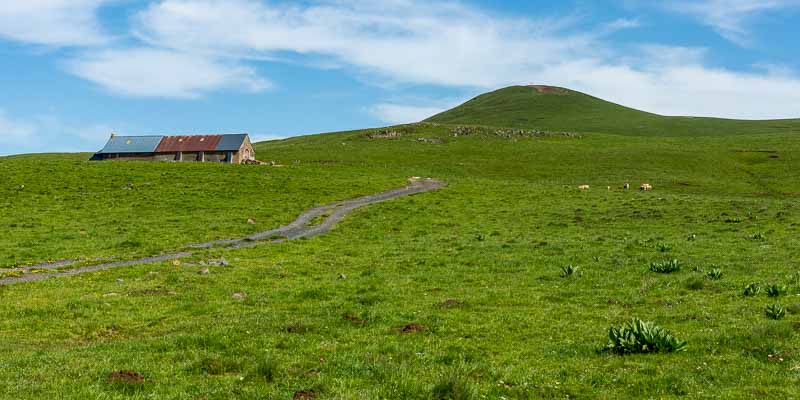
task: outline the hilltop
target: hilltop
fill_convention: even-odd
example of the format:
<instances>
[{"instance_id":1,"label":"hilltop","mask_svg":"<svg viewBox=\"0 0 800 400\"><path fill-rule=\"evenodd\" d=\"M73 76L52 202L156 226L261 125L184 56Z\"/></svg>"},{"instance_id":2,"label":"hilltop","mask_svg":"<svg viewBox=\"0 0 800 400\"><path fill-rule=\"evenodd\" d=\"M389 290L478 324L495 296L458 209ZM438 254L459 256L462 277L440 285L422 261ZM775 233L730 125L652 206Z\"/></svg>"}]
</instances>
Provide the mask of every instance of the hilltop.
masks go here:
<instances>
[{"instance_id":1,"label":"hilltop","mask_svg":"<svg viewBox=\"0 0 800 400\"><path fill-rule=\"evenodd\" d=\"M513 86L481 95L459 106L425 120L434 123L479 125L516 128L531 128L556 131L572 131L584 133L603 133L625 135L656 136L708 136L795 132L800 132L800 119L755 121L712 118L664 116L645 112L615 104L577 91L549 86Z\"/></svg>"}]
</instances>

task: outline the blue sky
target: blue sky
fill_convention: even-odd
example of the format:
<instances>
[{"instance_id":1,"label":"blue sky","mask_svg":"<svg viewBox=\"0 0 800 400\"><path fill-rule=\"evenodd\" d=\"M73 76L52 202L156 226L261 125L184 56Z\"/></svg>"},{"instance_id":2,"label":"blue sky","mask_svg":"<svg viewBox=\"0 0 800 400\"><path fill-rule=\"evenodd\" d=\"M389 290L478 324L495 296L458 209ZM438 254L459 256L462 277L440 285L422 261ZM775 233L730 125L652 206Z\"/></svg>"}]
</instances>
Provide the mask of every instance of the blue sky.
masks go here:
<instances>
[{"instance_id":1,"label":"blue sky","mask_svg":"<svg viewBox=\"0 0 800 400\"><path fill-rule=\"evenodd\" d=\"M752 119L800 117L800 0L700 0L514 1L334 0L310 1L222 0L31 0L1 2L0 16L0 155L44 151L92 151L102 147L109 134L156 134L246 132L261 139L417 121L487 91L515 84L544 84L565 86L636 108L669 115L701 115Z\"/></svg>"}]
</instances>

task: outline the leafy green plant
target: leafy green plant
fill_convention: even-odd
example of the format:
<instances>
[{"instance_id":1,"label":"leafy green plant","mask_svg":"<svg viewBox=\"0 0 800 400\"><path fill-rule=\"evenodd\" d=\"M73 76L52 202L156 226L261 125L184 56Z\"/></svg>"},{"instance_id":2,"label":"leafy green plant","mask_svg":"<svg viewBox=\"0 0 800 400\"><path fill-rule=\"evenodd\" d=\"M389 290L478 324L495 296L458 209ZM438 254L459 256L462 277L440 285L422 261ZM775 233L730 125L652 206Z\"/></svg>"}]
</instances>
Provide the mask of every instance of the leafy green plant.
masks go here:
<instances>
[{"instance_id":1,"label":"leafy green plant","mask_svg":"<svg viewBox=\"0 0 800 400\"><path fill-rule=\"evenodd\" d=\"M609 340L606 349L618 354L657 353L686 351L687 343L676 338L665 329L650 322L643 321L639 319L634 319L617 328L612 326L609 330Z\"/></svg>"},{"instance_id":2,"label":"leafy green plant","mask_svg":"<svg viewBox=\"0 0 800 400\"><path fill-rule=\"evenodd\" d=\"M772 305L768 305L765 310L767 317L774 320L778 320L782 319L786 315L786 311L783 307L778 304L774 304Z\"/></svg>"},{"instance_id":3,"label":"leafy green plant","mask_svg":"<svg viewBox=\"0 0 800 400\"><path fill-rule=\"evenodd\" d=\"M708 279L715 280L719 280L722 278L723 274L722 270L719 268L715 268L705 274Z\"/></svg>"},{"instance_id":4,"label":"leafy green plant","mask_svg":"<svg viewBox=\"0 0 800 400\"><path fill-rule=\"evenodd\" d=\"M747 296L750 297L755 296L761 293L762 289L761 285L757 283L753 282L746 285L742 293L743 296Z\"/></svg>"},{"instance_id":5,"label":"leafy green plant","mask_svg":"<svg viewBox=\"0 0 800 400\"><path fill-rule=\"evenodd\" d=\"M766 292L769 297L778 297L786 294L787 292L787 287L783 285L777 284L772 284L772 285L766 287Z\"/></svg>"},{"instance_id":6,"label":"leafy green plant","mask_svg":"<svg viewBox=\"0 0 800 400\"><path fill-rule=\"evenodd\" d=\"M766 235L760 232L749 236L748 238L751 240L756 241L762 241L766 240Z\"/></svg>"},{"instance_id":7,"label":"leafy green plant","mask_svg":"<svg viewBox=\"0 0 800 400\"><path fill-rule=\"evenodd\" d=\"M582 272L579 267L571 265L566 265L568 266L562 266L561 269L561 277L563 277L582 276Z\"/></svg>"},{"instance_id":8,"label":"leafy green plant","mask_svg":"<svg viewBox=\"0 0 800 400\"><path fill-rule=\"evenodd\" d=\"M657 273L671 273L679 271L681 268L681 262L675 259L671 260L657 262L650 263L649 270Z\"/></svg>"},{"instance_id":9,"label":"leafy green plant","mask_svg":"<svg viewBox=\"0 0 800 400\"><path fill-rule=\"evenodd\" d=\"M656 247L661 253L669 252L672 250L672 246L666 243L658 243Z\"/></svg>"}]
</instances>

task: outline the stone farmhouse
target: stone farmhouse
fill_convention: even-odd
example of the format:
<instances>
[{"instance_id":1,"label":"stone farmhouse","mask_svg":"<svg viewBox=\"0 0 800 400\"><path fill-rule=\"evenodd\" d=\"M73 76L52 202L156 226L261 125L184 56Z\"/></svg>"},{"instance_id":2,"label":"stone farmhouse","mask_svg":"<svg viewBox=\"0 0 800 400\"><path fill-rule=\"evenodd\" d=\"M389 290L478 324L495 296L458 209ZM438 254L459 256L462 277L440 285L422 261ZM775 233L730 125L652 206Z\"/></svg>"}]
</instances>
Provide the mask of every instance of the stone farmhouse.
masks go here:
<instances>
[{"instance_id":1,"label":"stone farmhouse","mask_svg":"<svg viewBox=\"0 0 800 400\"><path fill-rule=\"evenodd\" d=\"M255 161L255 154L248 134L191 135L187 136L119 136L112 134L104 148L95 154L90 160L121 160L195 162L208 162L241 164Z\"/></svg>"}]
</instances>

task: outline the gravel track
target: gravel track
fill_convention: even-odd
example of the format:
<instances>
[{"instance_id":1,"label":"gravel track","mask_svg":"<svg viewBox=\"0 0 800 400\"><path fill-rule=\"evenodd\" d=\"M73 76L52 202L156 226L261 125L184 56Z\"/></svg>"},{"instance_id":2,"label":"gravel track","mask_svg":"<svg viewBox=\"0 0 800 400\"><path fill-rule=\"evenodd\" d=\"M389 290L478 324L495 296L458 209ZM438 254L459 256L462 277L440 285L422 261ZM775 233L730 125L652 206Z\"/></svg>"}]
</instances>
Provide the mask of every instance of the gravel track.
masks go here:
<instances>
[{"instance_id":1,"label":"gravel track","mask_svg":"<svg viewBox=\"0 0 800 400\"><path fill-rule=\"evenodd\" d=\"M313 208L303 213L299 217L289 224L278 228L237 239L219 240L189 245L186 249L205 249L215 247L222 247L227 250L253 247L264 244L279 243L300 238L307 238L327 233L337 223L353 210L364 206L397 198L440 189L446 184L437 180L412 178L409 185L403 188L391 190L380 193ZM58 272L27 273L33 269L52 270L78 263L70 260L24 268L11 269L6 271L25 272L20 276L0 279L0 285L8 285L17 283L38 281L50 278L68 276L122 267L169 261L190 257L194 254L190 251L184 251L133 260L114 262L77 268ZM322 222L315 225L310 224L317 218L325 218Z\"/></svg>"}]
</instances>

